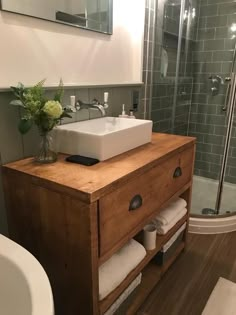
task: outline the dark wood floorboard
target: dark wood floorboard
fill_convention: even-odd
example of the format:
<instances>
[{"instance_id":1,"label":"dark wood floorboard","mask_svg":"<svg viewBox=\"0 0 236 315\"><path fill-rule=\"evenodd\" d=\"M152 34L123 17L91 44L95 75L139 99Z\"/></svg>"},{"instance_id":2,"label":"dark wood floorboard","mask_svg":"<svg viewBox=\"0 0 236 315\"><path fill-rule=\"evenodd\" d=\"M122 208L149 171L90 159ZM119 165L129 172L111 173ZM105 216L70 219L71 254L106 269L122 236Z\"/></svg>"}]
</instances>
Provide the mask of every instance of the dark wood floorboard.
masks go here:
<instances>
[{"instance_id":1,"label":"dark wood floorboard","mask_svg":"<svg viewBox=\"0 0 236 315\"><path fill-rule=\"evenodd\" d=\"M236 283L236 232L216 235L203 235L189 234L187 248L176 261L149 296L141 309L137 315L199 315L201 314L210 295L219 277L223 277Z\"/></svg>"}]
</instances>

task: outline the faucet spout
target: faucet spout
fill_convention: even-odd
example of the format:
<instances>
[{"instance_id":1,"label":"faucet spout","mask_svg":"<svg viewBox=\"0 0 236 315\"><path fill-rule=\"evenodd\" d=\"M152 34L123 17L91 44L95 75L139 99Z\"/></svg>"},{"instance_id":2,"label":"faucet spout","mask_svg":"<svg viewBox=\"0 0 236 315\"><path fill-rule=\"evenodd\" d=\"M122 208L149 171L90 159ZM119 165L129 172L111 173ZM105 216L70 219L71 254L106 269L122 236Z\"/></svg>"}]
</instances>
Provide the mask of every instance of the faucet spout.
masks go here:
<instances>
[{"instance_id":1,"label":"faucet spout","mask_svg":"<svg viewBox=\"0 0 236 315\"><path fill-rule=\"evenodd\" d=\"M91 107L96 108L100 111L100 112L102 116L105 116L106 114L104 107L100 104L96 104Z\"/></svg>"},{"instance_id":2,"label":"faucet spout","mask_svg":"<svg viewBox=\"0 0 236 315\"><path fill-rule=\"evenodd\" d=\"M93 103L86 103L80 100L77 100L76 105L76 110L86 109L90 110L88 109L95 109L99 110L102 116L105 116L106 114L104 106L102 104L98 104L100 103L95 99L91 102Z\"/></svg>"}]
</instances>

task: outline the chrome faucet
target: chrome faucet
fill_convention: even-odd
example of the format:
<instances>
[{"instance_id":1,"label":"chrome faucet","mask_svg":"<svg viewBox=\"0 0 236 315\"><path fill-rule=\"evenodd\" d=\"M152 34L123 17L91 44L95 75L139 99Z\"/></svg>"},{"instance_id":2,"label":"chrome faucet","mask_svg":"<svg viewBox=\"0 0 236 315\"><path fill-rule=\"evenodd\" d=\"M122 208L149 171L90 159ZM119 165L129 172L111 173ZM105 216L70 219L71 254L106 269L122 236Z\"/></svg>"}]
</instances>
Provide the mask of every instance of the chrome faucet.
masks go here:
<instances>
[{"instance_id":1,"label":"chrome faucet","mask_svg":"<svg viewBox=\"0 0 236 315\"><path fill-rule=\"evenodd\" d=\"M104 105L100 104L98 100L96 99L95 99L91 102L93 103L86 103L80 100L77 100L76 104L75 102L75 107L77 111L81 110L82 109L96 109L100 111L102 117L106 115L105 108L109 107L106 101L107 107L105 107L105 102Z\"/></svg>"},{"instance_id":2,"label":"chrome faucet","mask_svg":"<svg viewBox=\"0 0 236 315\"><path fill-rule=\"evenodd\" d=\"M78 111L82 109L87 109L89 112L89 120L90 118L90 109L96 109L100 111L102 117L106 115L105 109L109 107L108 102L108 92L104 92L104 101L105 102L101 103L96 99L94 98L91 103L86 103L82 101L79 98L76 102L75 100L75 96L73 95L70 96L70 105L65 108L69 109L71 112L75 112Z\"/></svg>"}]
</instances>

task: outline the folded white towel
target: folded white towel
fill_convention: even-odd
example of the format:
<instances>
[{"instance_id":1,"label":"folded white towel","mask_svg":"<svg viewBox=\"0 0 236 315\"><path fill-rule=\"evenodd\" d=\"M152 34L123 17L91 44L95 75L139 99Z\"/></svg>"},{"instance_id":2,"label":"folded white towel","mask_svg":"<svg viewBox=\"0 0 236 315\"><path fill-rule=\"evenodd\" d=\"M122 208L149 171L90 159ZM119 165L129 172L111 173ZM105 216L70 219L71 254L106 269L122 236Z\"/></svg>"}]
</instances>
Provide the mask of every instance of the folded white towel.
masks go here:
<instances>
[{"instance_id":1,"label":"folded white towel","mask_svg":"<svg viewBox=\"0 0 236 315\"><path fill-rule=\"evenodd\" d=\"M99 268L99 300L102 300L104 298L116 288L127 276L143 259L146 255L146 251L144 247L139 243L133 239L131 240L102 265Z\"/></svg>"},{"instance_id":2,"label":"folded white towel","mask_svg":"<svg viewBox=\"0 0 236 315\"><path fill-rule=\"evenodd\" d=\"M159 222L159 221L154 220L154 224L156 225L157 230L157 234L163 235L167 233L182 217L186 215L187 211L187 210L185 207L184 210L183 208L175 218L174 216L174 219L168 224L164 225L160 225Z\"/></svg>"},{"instance_id":3,"label":"folded white towel","mask_svg":"<svg viewBox=\"0 0 236 315\"><path fill-rule=\"evenodd\" d=\"M183 231L185 230L187 223L186 225L186 221L177 231L169 240L165 245L164 244L161 251L164 252L166 252L177 239L182 232Z\"/></svg>"},{"instance_id":4,"label":"folded white towel","mask_svg":"<svg viewBox=\"0 0 236 315\"><path fill-rule=\"evenodd\" d=\"M141 272L131 283L122 293L118 298L105 313L104 315L113 315L117 310L120 306L129 296L136 288L141 282L142 273L141 275Z\"/></svg>"},{"instance_id":5,"label":"folded white towel","mask_svg":"<svg viewBox=\"0 0 236 315\"><path fill-rule=\"evenodd\" d=\"M180 198L176 199L178 200L172 202L156 216L155 220L157 220L163 225L169 224L174 218L176 216L180 213L183 208L186 208L187 204L187 203L184 199Z\"/></svg>"}]
</instances>

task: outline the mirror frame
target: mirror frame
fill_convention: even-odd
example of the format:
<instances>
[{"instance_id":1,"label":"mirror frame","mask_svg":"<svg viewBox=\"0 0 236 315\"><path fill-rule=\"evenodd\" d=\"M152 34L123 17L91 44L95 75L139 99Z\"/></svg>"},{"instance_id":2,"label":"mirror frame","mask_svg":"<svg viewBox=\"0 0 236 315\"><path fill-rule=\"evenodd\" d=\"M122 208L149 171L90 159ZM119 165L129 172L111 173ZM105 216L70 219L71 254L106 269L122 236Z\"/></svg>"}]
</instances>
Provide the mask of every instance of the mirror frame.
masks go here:
<instances>
[{"instance_id":1,"label":"mirror frame","mask_svg":"<svg viewBox=\"0 0 236 315\"><path fill-rule=\"evenodd\" d=\"M80 25L72 24L72 23L54 20L52 20L36 16L32 15L30 15L14 11L8 10L3 8L2 0L0 0L0 10L4 12L8 12L25 16L30 17L36 18L42 20L48 21L50 22L57 23L65 25L82 29L100 33L108 35L112 35L113 33L113 0L108 0L109 4L109 12L108 29L110 29L106 32L105 32L91 28L85 27Z\"/></svg>"}]
</instances>

